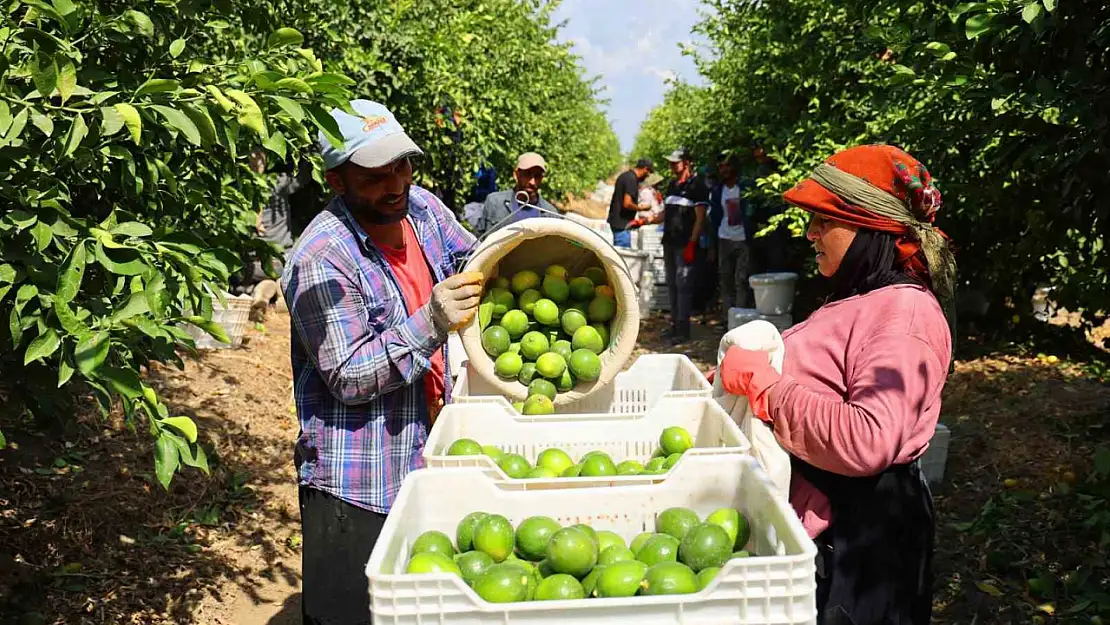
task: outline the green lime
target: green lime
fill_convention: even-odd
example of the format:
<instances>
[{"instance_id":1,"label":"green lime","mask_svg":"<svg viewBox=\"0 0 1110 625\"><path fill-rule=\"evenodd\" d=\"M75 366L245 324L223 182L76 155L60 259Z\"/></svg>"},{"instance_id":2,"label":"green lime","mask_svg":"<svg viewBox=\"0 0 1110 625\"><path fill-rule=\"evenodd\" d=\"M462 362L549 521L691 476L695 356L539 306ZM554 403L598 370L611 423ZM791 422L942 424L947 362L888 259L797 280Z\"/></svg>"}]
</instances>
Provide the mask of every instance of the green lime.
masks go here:
<instances>
[{"instance_id":1,"label":"green lime","mask_svg":"<svg viewBox=\"0 0 1110 625\"><path fill-rule=\"evenodd\" d=\"M748 558L752 555L746 550L739 550L741 551L734 552L729 559L739 559Z\"/></svg>"},{"instance_id":2,"label":"green lime","mask_svg":"<svg viewBox=\"0 0 1110 625\"><path fill-rule=\"evenodd\" d=\"M466 438L455 440L447 450L447 455L453 456L464 455L480 455L482 451L481 445L476 441Z\"/></svg>"},{"instance_id":3,"label":"green lime","mask_svg":"<svg viewBox=\"0 0 1110 625\"><path fill-rule=\"evenodd\" d=\"M414 542L410 550L410 556L420 553L440 553L447 556L453 556L455 553L455 549L449 537L441 531L428 531L420 535Z\"/></svg>"},{"instance_id":4,"label":"green lime","mask_svg":"<svg viewBox=\"0 0 1110 625\"><path fill-rule=\"evenodd\" d=\"M545 270L545 276L551 276L563 279L565 280L569 274L566 268L557 264L549 265Z\"/></svg>"},{"instance_id":5,"label":"green lime","mask_svg":"<svg viewBox=\"0 0 1110 625\"><path fill-rule=\"evenodd\" d=\"M601 362L599 356L593 350L580 348L574 351L571 356L568 365L573 375L578 379L582 381L589 382L595 381L600 377L601 369Z\"/></svg>"},{"instance_id":6,"label":"green lime","mask_svg":"<svg viewBox=\"0 0 1110 625\"><path fill-rule=\"evenodd\" d=\"M580 311L573 309L569 309L563 312L561 319L561 327L566 334L572 336L579 328L589 325L586 316Z\"/></svg>"},{"instance_id":7,"label":"green lime","mask_svg":"<svg viewBox=\"0 0 1110 625\"><path fill-rule=\"evenodd\" d=\"M603 477L616 475L616 468L611 458L605 454L596 454L584 460L581 472L581 477Z\"/></svg>"},{"instance_id":8,"label":"green lime","mask_svg":"<svg viewBox=\"0 0 1110 625\"><path fill-rule=\"evenodd\" d=\"M583 276L589 279L593 285L597 286L606 285L607 283L607 278L605 270L600 267L590 267L583 272Z\"/></svg>"},{"instance_id":9,"label":"green lime","mask_svg":"<svg viewBox=\"0 0 1110 625\"><path fill-rule=\"evenodd\" d=\"M664 454L668 456L683 453L694 446L693 439L688 431L682 427L675 426L664 429L659 438L659 444Z\"/></svg>"},{"instance_id":10,"label":"green lime","mask_svg":"<svg viewBox=\"0 0 1110 625\"><path fill-rule=\"evenodd\" d=\"M481 450L482 454L493 459L495 463L499 460L504 453L498 448L494 446L490 445L482 445Z\"/></svg>"},{"instance_id":11,"label":"green lime","mask_svg":"<svg viewBox=\"0 0 1110 625\"><path fill-rule=\"evenodd\" d=\"M574 300L588 300L592 298L594 294L595 285L589 277L581 276L572 279L569 284L571 298Z\"/></svg>"},{"instance_id":12,"label":"green lime","mask_svg":"<svg viewBox=\"0 0 1110 625\"><path fill-rule=\"evenodd\" d=\"M610 340L610 332L608 324L600 323L593 323L589 326L594 328L598 333L601 338L604 347L608 347Z\"/></svg>"},{"instance_id":13,"label":"green lime","mask_svg":"<svg viewBox=\"0 0 1110 625\"><path fill-rule=\"evenodd\" d=\"M541 324L545 326L557 326L560 322L560 312L557 304L553 301L549 299L540 299L535 304L533 310L533 317Z\"/></svg>"},{"instance_id":14,"label":"green lime","mask_svg":"<svg viewBox=\"0 0 1110 625\"><path fill-rule=\"evenodd\" d=\"M698 591L697 577L689 567L677 562L661 562L650 567L644 577L644 583L642 587L642 594L647 596L658 595L691 594Z\"/></svg>"},{"instance_id":15,"label":"green lime","mask_svg":"<svg viewBox=\"0 0 1110 625\"><path fill-rule=\"evenodd\" d=\"M494 288L506 289L506 290L510 289L511 283L509 279L503 276L498 276L487 282L487 288L491 289Z\"/></svg>"},{"instance_id":16,"label":"green lime","mask_svg":"<svg viewBox=\"0 0 1110 625\"><path fill-rule=\"evenodd\" d=\"M537 458L536 465L542 467L549 469L557 474L561 474L574 464L573 460L565 451L555 448L551 448L541 452Z\"/></svg>"},{"instance_id":17,"label":"green lime","mask_svg":"<svg viewBox=\"0 0 1110 625\"><path fill-rule=\"evenodd\" d=\"M552 399L545 395L533 394L524 402L522 413L524 415L547 415L554 414L555 408ZM547 381L538 379L534 381Z\"/></svg>"},{"instance_id":18,"label":"green lime","mask_svg":"<svg viewBox=\"0 0 1110 625\"><path fill-rule=\"evenodd\" d=\"M650 566L662 562L672 562L677 561L677 553L680 545L680 541L672 536L664 534L656 534L647 540L636 554L638 560Z\"/></svg>"},{"instance_id":19,"label":"green lime","mask_svg":"<svg viewBox=\"0 0 1110 625\"><path fill-rule=\"evenodd\" d=\"M564 278L549 275L544 278L541 289L544 295L549 299L558 304L566 302L570 296L570 290L568 284Z\"/></svg>"},{"instance_id":20,"label":"green lime","mask_svg":"<svg viewBox=\"0 0 1110 625\"><path fill-rule=\"evenodd\" d=\"M546 557L547 547L553 535L562 528L560 524L552 518L544 516L534 516L526 519L520 523L515 532L516 551L523 559L535 562L539 562Z\"/></svg>"},{"instance_id":21,"label":"green lime","mask_svg":"<svg viewBox=\"0 0 1110 625\"><path fill-rule=\"evenodd\" d=\"M588 301L572 301L563 307L563 313L565 313L573 310L585 316L587 315Z\"/></svg>"},{"instance_id":22,"label":"green lime","mask_svg":"<svg viewBox=\"0 0 1110 625\"><path fill-rule=\"evenodd\" d=\"M548 352L550 345L546 335L537 331L532 331L525 334L521 339L521 353L525 360L533 361L537 360L540 356Z\"/></svg>"},{"instance_id":23,"label":"green lime","mask_svg":"<svg viewBox=\"0 0 1110 625\"><path fill-rule=\"evenodd\" d=\"M582 585L587 597L597 597L596 589L597 581L606 566L599 565L594 567L588 575L582 579Z\"/></svg>"},{"instance_id":24,"label":"green lime","mask_svg":"<svg viewBox=\"0 0 1110 625\"><path fill-rule=\"evenodd\" d=\"M634 560L628 560L606 565L604 571L598 576L596 589L598 597L605 598L632 597L638 593L648 569L647 565Z\"/></svg>"},{"instance_id":25,"label":"green lime","mask_svg":"<svg viewBox=\"0 0 1110 625\"><path fill-rule=\"evenodd\" d=\"M581 463L577 463L567 468L561 475L561 477L568 478L576 478L580 476L582 465Z\"/></svg>"},{"instance_id":26,"label":"green lime","mask_svg":"<svg viewBox=\"0 0 1110 625\"><path fill-rule=\"evenodd\" d=\"M550 561L545 558L545 559L536 564L536 574L542 579L557 574L551 566Z\"/></svg>"},{"instance_id":27,"label":"green lime","mask_svg":"<svg viewBox=\"0 0 1110 625\"><path fill-rule=\"evenodd\" d=\"M526 477L532 468L526 459L519 454L511 453L507 453L500 458L497 463L500 468L512 479L521 479Z\"/></svg>"},{"instance_id":28,"label":"green lime","mask_svg":"<svg viewBox=\"0 0 1110 625\"><path fill-rule=\"evenodd\" d=\"M534 313L535 304L543 297L539 290L533 288L525 291L519 295L518 302L519 309L527 315L531 317Z\"/></svg>"},{"instance_id":29,"label":"green lime","mask_svg":"<svg viewBox=\"0 0 1110 625\"><path fill-rule=\"evenodd\" d=\"M582 584L572 576L564 574L556 574L545 578L539 584L536 590L535 601L560 600L569 600L582 599L586 597Z\"/></svg>"},{"instance_id":30,"label":"green lime","mask_svg":"<svg viewBox=\"0 0 1110 625\"><path fill-rule=\"evenodd\" d=\"M713 567L719 568L730 558L733 548L733 540L725 529L716 524L706 523L692 528L681 541L679 551L679 560L696 572Z\"/></svg>"},{"instance_id":31,"label":"green lime","mask_svg":"<svg viewBox=\"0 0 1110 625\"><path fill-rule=\"evenodd\" d=\"M492 325L482 332L481 339L482 347L490 357L495 358L508 351L510 346L511 340L507 331L499 325Z\"/></svg>"},{"instance_id":32,"label":"green lime","mask_svg":"<svg viewBox=\"0 0 1110 625\"><path fill-rule=\"evenodd\" d=\"M650 532L645 532L636 536L629 545L631 551L638 556L639 553L644 544L651 538L657 534Z\"/></svg>"},{"instance_id":33,"label":"green lime","mask_svg":"<svg viewBox=\"0 0 1110 625\"><path fill-rule=\"evenodd\" d=\"M587 575L597 562L597 545L587 533L575 528L564 528L555 533L552 537L548 546L548 559L556 572L571 575L577 578L581 578Z\"/></svg>"},{"instance_id":34,"label":"green lime","mask_svg":"<svg viewBox=\"0 0 1110 625\"><path fill-rule=\"evenodd\" d=\"M473 529L473 546L475 550L484 552L491 556L495 562L502 562L512 553L514 546L514 531L510 522L504 516L491 514L480 519Z\"/></svg>"},{"instance_id":35,"label":"green lime","mask_svg":"<svg viewBox=\"0 0 1110 625\"><path fill-rule=\"evenodd\" d=\"M697 573L696 582L697 580L697 589L699 592L709 585L716 577L720 569L716 567L708 567Z\"/></svg>"},{"instance_id":36,"label":"green lime","mask_svg":"<svg viewBox=\"0 0 1110 625\"><path fill-rule=\"evenodd\" d=\"M472 585L474 580L495 564L493 560L489 555L479 551L471 551L459 554L454 557L455 562L461 570L461 574L464 580L468 585Z\"/></svg>"},{"instance_id":37,"label":"green lime","mask_svg":"<svg viewBox=\"0 0 1110 625\"><path fill-rule=\"evenodd\" d=\"M567 392L574 389L577 384L577 381L571 372L567 368L563 373L555 382L556 388L558 392Z\"/></svg>"},{"instance_id":38,"label":"green lime","mask_svg":"<svg viewBox=\"0 0 1110 625\"><path fill-rule=\"evenodd\" d=\"M538 373L542 376L549 379L557 379L561 377L567 366L566 361L558 354L551 351L540 356L536 361L536 368Z\"/></svg>"},{"instance_id":39,"label":"green lime","mask_svg":"<svg viewBox=\"0 0 1110 625\"><path fill-rule=\"evenodd\" d=\"M572 337L572 347L576 350L587 349L595 354L599 354L604 350L605 346L600 335L596 329L591 326L585 326L578 329Z\"/></svg>"},{"instance_id":40,"label":"green lime","mask_svg":"<svg viewBox=\"0 0 1110 625\"><path fill-rule=\"evenodd\" d=\"M524 601L527 599L529 580L532 576L515 564L504 563L491 566L475 580L472 586L476 593L483 599L492 603L508 603Z\"/></svg>"},{"instance_id":41,"label":"green lime","mask_svg":"<svg viewBox=\"0 0 1110 625\"><path fill-rule=\"evenodd\" d=\"M617 475L638 475L643 472L644 467L640 462L633 460L627 460L618 464L616 468Z\"/></svg>"},{"instance_id":42,"label":"green lime","mask_svg":"<svg viewBox=\"0 0 1110 625\"><path fill-rule=\"evenodd\" d=\"M545 396L552 401L555 399L557 392L555 385L550 381L542 378L536 378L529 384L528 393L531 396L540 395ZM537 372L543 375L543 370L537 362Z\"/></svg>"},{"instance_id":43,"label":"green lime","mask_svg":"<svg viewBox=\"0 0 1110 625\"><path fill-rule=\"evenodd\" d=\"M582 523L571 526L572 529L576 529L584 533L591 538L596 547L600 547L600 542L597 531L590 526Z\"/></svg>"},{"instance_id":44,"label":"green lime","mask_svg":"<svg viewBox=\"0 0 1110 625\"><path fill-rule=\"evenodd\" d=\"M569 363L572 357L574 351L570 341L564 339L560 339L551 344L550 351L559 355L566 361Z\"/></svg>"},{"instance_id":45,"label":"green lime","mask_svg":"<svg viewBox=\"0 0 1110 625\"><path fill-rule=\"evenodd\" d=\"M674 467L682 457L684 455L681 453L675 453L675 454L668 455L663 464L663 468L668 470Z\"/></svg>"},{"instance_id":46,"label":"green lime","mask_svg":"<svg viewBox=\"0 0 1110 625\"><path fill-rule=\"evenodd\" d=\"M506 329L513 340L517 340L525 334L528 329L530 321L526 313L518 309L513 309L506 312L502 317L499 323L500 326Z\"/></svg>"},{"instance_id":47,"label":"green lime","mask_svg":"<svg viewBox=\"0 0 1110 625\"><path fill-rule=\"evenodd\" d=\"M599 545L599 552L604 552L608 547L616 546L625 547L625 542L619 535L611 531L605 530L597 532L597 537Z\"/></svg>"},{"instance_id":48,"label":"green lime","mask_svg":"<svg viewBox=\"0 0 1110 625\"><path fill-rule=\"evenodd\" d=\"M692 509L681 507L671 507L658 514L656 518L656 528L657 532L670 535L681 541L689 531L696 526L702 524L697 514Z\"/></svg>"},{"instance_id":49,"label":"green lime","mask_svg":"<svg viewBox=\"0 0 1110 625\"><path fill-rule=\"evenodd\" d=\"M599 295L593 298L590 302L587 310L589 321L593 323L607 323L615 316L616 310L616 302L613 298Z\"/></svg>"},{"instance_id":50,"label":"green lime","mask_svg":"<svg viewBox=\"0 0 1110 625\"><path fill-rule=\"evenodd\" d=\"M750 527L745 517L737 510L730 508L723 508L716 511L707 517L706 522L718 525L725 529L733 541L733 550L741 550L746 546L750 536Z\"/></svg>"},{"instance_id":51,"label":"green lime","mask_svg":"<svg viewBox=\"0 0 1110 625\"><path fill-rule=\"evenodd\" d=\"M532 469L526 477L529 479L551 479L559 477L559 474L545 467L537 466Z\"/></svg>"},{"instance_id":52,"label":"green lime","mask_svg":"<svg viewBox=\"0 0 1110 625\"><path fill-rule=\"evenodd\" d=\"M636 558L632 551L628 548L620 545L616 545L603 549L600 553L598 560L598 564L605 565L613 564L617 562L628 561L634 561Z\"/></svg>"},{"instance_id":53,"label":"green lime","mask_svg":"<svg viewBox=\"0 0 1110 625\"><path fill-rule=\"evenodd\" d=\"M462 573L459 567L451 557L442 553L432 552L422 552L414 555L410 560L406 569L406 573L413 574L422 574L453 573L461 576Z\"/></svg>"},{"instance_id":54,"label":"green lime","mask_svg":"<svg viewBox=\"0 0 1110 625\"><path fill-rule=\"evenodd\" d=\"M523 414L523 410L524 402L513 402L512 407L517 413L522 414Z\"/></svg>"},{"instance_id":55,"label":"green lime","mask_svg":"<svg viewBox=\"0 0 1110 625\"><path fill-rule=\"evenodd\" d=\"M520 294L530 289L536 288L540 283L540 278L536 272L529 270L524 270L516 273L512 276L511 287L513 293Z\"/></svg>"},{"instance_id":56,"label":"green lime","mask_svg":"<svg viewBox=\"0 0 1110 625\"><path fill-rule=\"evenodd\" d=\"M645 466L645 471L656 471L665 470L665 466L666 458L662 457L658 457L656 458L652 458Z\"/></svg>"},{"instance_id":57,"label":"green lime","mask_svg":"<svg viewBox=\"0 0 1110 625\"><path fill-rule=\"evenodd\" d=\"M492 321L492 317L494 308L494 304L490 301L483 301L479 306L478 318L479 316L479 326L481 330L485 330L489 326Z\"/></svg>"},{"instance_id":58,"label":"green lime","mask_svg":"<svg viewBox=\"0 0 1110 625\"><path fill-rule=\"evenodd\" d=\"M488 515L488 513L478 511L466 515L458 524L456 530L456 542L460 552L467 552L473 550L473 534L474 528L480 520Z\"/></svg>"},{"instance_id":59,"label":"green lime","mask_svg":"<svg viewBox=\"0 0 1110 625\"><path fill-rule=\"evenodd\" d=\"M517 377L518 381L522 384L527 386L536 376L536 365L532 362L524 362Z\"/></svg>"},{"instance_id":60,"label":"green lime","mask_svg":"<svg viewBox=\"0 0 1110 625\"><path fill-rule=\"evenodd\" d=\"M515 299L510 291L502 288L492 288L482 300L493 304L492 315L494 319L499 318L507 312L515 307Z\"/></svg>"},{"instance_id":61,"label":"green lime","mask_svg":"<svg viewBox=\"0 0 1110 625\"><path fill-rule=\"evenodd\" d=\"M516 379L518 376L523 366L523 360L519 354L510 352L505 352L496 358L495 363L495 373L500 377L506 379Z\"/></svg>"}]
</instances>

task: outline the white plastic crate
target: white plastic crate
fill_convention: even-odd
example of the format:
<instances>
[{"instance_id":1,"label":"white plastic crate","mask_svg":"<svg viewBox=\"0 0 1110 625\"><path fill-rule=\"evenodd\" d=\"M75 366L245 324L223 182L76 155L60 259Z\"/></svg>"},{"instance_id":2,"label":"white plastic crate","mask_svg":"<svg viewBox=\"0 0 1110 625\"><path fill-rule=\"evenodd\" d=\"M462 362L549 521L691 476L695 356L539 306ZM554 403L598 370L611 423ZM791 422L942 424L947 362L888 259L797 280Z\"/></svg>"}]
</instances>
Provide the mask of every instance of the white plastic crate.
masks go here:
<instances>
[{"instance_id":1,"label":"white plastic crate","mask_svg":"<svg viewBox=\"0 0 1110 625\"><path fill-rule=\"evenodd\" d=\"M612 383L575 403L564 406L556 406L556 412L563 414L586 413L607 413L638 414L647 412L662 397L711 397L712 386L687 356L676 354L645 354L636 359L629 369L616 375ZM452 403L478 402L485 403L492 401L511 406L510 402L479 378L471 376L468 368L464 367L457 380L452 393Z\"/></svg>"},{"instance_id":2,"label":"white plastic crate","mask_svg":"<svg viewBox=\"0 0 1110 625\"><path fill-rule=\"evenodd\" d=\"M750 453L751 446L736 424L714 399L705 397L661 398L648 413L637 415L592 414L533 416L519 415L505 402L454 404L444 407L424 447L423 458L428 468L478 467L490 477L505 480L511 479L486 455L447 456L447 449L458 439L469 438L508 452L520 454L533 465L543 449L560 448L576 459L591 451L598 450L606 453L616 462L635 460L646 463L658 447L659 436L666 427L677 426L685 428L694 439L694 447L686 452L670 473L699 456ZM562 478L512 481L522 484L531 483L544 487L553 485L579 487L595 482L599 485L621 485L659 482L664 475L620 476L600 478Z\"/></svg>"},{"instance_id":3,"label":"white plastic crate","mask_svg":"<svg viewBox=\"0 0 1110 625\"><path fill-rule=\"evenodd\" d=\"M746 624L751 625L810 625L816 623L815 546L785 499L778 493L756 460L742 455L719 455L674 472L671 478L656 484L624 487L616 498L611 490L593 488L535 491L510 490L475 469L421 469L410 474L404 482L366 566L373 620L378 625L479 625L493 623L505 625L595 624L640 625ZM641 532L653 530L656 513L674 506L690 507L703 518L722 506L740 509L752 526L751 558L730 560L705 590L688 595L493 604L484 601L458 577L450 574L403 575L411 545L422 532L437 530L453 536L458 522L468 513L479 510L505 516L515 525L533 515L548 515L565 525L585 523L599 530L614 531L628 541Z\"/></svg>"},{"instance_id":4,"label":"white plastic crate","mask_svg":"<svg viewBox=\"0 0 1110 625\"><path fill-rule=\"evenodd\" d=\"M943 481L951 433L948 427L938 422L935 432L925 453L920 459L921 470L929 484L937 484Z\"/></svg>"},{"instance_id":5,"label":"white plastic crate","mask_svg":"<svg viewBox=\"0 0 1110 625\"><path fill-rule=\"evenodd\" d=\"M238 296L225 293L226 307L222 306L218 298L210 297L212 308L212 315L211 320L222 327L229 338L231 343L222 343L200 328L189 323L181 324L182 329L194 339L196 349L217 349L236 348L240 346L245 335L253 299L245 294ZM191 315L191 310L185 313Z\"/></svg>"}]
</instances>

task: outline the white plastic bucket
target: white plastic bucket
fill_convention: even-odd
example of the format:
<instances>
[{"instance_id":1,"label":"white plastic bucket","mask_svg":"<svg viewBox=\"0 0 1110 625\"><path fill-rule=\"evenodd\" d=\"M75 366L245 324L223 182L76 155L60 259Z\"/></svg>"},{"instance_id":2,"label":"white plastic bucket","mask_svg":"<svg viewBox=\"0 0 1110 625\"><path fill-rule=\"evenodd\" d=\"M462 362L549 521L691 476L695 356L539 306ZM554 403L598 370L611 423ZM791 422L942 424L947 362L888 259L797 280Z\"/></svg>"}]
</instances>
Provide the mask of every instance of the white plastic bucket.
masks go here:
<instances>
[{"instance_id":1,"label":"white plastic bucket","mask_svg":"<svg viewBox=\"0 0 1110 625\"><path fill-rule=\"evenodd\" d=\"M756 320L764 320L773 324L779 332L783 332L793 325L793 319L791 314L775 315L768 315L760 313L756 308L730 308L728 318L728 329L730 330Z\"/></svg>"},{"instance_id":2,"label":"white plastic bucket","mask_svg":"<svg viewBox=\"0 0 1110 625\"><path fill-rule=\"evenodd\" d=\"M755 274L748 279L754 293L756 308L762 315L782 315L791 313L794 296L794 288L798 275L790 272Z\"/></svg>"}]
</instances>

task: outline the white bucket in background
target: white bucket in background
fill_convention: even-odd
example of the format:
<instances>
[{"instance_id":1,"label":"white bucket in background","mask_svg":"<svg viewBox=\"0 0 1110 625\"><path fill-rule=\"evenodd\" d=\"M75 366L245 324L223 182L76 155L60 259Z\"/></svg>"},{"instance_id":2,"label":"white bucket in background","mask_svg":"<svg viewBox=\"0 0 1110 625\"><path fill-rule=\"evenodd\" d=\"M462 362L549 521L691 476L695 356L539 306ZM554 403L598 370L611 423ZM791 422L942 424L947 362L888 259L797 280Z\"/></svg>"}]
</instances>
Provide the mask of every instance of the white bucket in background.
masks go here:
<instances>
[{"instance_id":1,"label":"white bucket in background","mask_svg":"<svg viewBox=\"0 0 1110 625\"><path fill-rule=\"evenodd\" d=\"M780 333L793 326L793 319L791 314L775 315L767 315L760 313L756 308L730 308L728 318L728 329L730 330L755 320L764 320L773 324Z\"/></svg>"},{"instance_id":2,"label":"white bucket in background","mask_svg":"<svg viewBox=\"0 0 1110 625\"><path fill-rule=\"evenodd\" d=\"M754 292L756 309L763 315L783 315L791 313L794 296L794 289L798 274L787 272L769 273L753 275L749 279L749 283Z\"/></svg>"}]
</instances>

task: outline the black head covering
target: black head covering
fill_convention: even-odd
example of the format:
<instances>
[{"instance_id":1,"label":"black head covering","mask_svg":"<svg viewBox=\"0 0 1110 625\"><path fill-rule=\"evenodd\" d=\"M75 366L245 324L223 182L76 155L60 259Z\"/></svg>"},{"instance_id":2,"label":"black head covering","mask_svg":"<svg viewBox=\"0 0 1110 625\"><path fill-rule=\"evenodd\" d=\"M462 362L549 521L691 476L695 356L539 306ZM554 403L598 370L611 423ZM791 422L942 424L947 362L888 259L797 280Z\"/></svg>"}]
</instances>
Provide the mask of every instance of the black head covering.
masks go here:
<instances>
[{"instance_id":1,"label":"black head covering","mask_svg":"<svg viewBox=\"0 0 1110 625\"><path fill-rule=\"evenodd\" d=\"M898 259L897 238L894 234L860 228L844 256L837 271L832 277L832 292L830 302L868 293L877 289L897 284L922 284L894 265Z\"/></svg>"}]
</instances>

